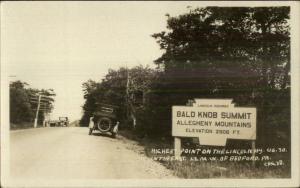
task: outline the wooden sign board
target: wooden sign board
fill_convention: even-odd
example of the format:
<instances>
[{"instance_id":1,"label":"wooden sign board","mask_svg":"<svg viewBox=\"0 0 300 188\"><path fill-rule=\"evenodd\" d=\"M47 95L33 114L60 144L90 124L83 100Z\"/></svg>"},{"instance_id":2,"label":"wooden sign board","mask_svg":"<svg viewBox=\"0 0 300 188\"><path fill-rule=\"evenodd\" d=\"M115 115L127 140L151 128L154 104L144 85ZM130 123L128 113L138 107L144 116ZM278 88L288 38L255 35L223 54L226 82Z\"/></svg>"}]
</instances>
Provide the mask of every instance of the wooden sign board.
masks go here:
<instances>
[{"instance_id":1,"label":"wooden sign board","mask_svg":"<svg viewBox=\"0 0 300 188\"><path fill-rule=\"evenodd\" d=\"M237 139L256 140L256 108L237 107L232 103L232 99L195 99L193 103L189 102L189 106L172 106L172 135L175 137L198 137L201 145L225 146L227 139Z\"/></svg>"}]
</instances>

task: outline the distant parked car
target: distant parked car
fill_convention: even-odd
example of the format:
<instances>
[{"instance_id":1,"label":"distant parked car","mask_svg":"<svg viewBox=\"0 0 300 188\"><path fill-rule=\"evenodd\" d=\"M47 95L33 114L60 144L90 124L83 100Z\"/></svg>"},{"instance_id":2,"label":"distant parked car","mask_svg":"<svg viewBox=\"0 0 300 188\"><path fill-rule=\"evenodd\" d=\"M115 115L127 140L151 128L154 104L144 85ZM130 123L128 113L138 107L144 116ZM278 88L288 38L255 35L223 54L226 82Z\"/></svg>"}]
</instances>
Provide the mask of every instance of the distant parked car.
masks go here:
<instances>
[{"instance_id":1,"label":"distant parked car","mask_svg":"<svg viewBox=\"0 0 300 188\"><path fill-rule=\"evenodd\" d=\"M48 125L49 123L50 127L57 127L59 124L58 120L49 120Z\"/></svg>"},{"instance_id":2,"label":"distant parked car","mask_svg":"<svg viewBox=\"0 0 300 188\"><path fill-rule=\"evenodd\" d=\"M66 128L69 124L69 122L68 117L59 117L59 125L61 126L65 126Z\"/></svg>"},{"instance_id":3,"label":"distant parked car","mask_svg":"<svg viewBox=\"0 0 300 188\"><path fill-rule=\"evenodd\" d=\"M59 120L49 120L48 123L50 126L51 127L63 127L63 126L67 127L69 124L69 122L68 117L59 117Z\"/></svg>"}]
</instances>

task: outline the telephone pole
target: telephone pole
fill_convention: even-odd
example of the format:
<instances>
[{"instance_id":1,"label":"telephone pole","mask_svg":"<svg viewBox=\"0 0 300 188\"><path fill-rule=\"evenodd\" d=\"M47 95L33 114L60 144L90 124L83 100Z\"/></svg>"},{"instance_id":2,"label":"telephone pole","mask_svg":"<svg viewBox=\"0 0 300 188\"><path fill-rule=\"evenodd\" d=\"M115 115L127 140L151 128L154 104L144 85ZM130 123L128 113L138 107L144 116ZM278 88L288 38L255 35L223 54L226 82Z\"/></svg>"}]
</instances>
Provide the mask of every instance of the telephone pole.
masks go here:
<instances>
[{"instance_id":1,"label":"telephone pole","mask_svg":"<svg viewBox=\"0 0 300 188\"><path fill-rule=\"evenodd\" d=\"M131 118L133 122L134 123L132 125L135 130L136 126L136 122L135 111L134 107L132 103L132 99L131 97L132 93L131 92L132 82L130 75L130 71L127 67L127 77L126 90L127 110L127 118Z\"/></svg>"},{"instance_id":2,"label":"telephone pole","mask_svg":"<svg viewBox=\"0 0 300 188\"><path fill-rule=\"evenodd\" d=\"M40 103L42 95L40 94L39 93L38 104L36 114L34 122L34 128L38 127L37 126L38 116L40 105Z\"/></svg>"},{"instance_id":3,"label":"telephone pole","mask_svg":"<svg viewBox=\"0 0 300 188\"><path fill-rule=\"evenodd\" d=\"M54 99L50 97L56 95L52 92L53 93L48 92L40 91L38 92L30 95L30 103L33 108L32 109L33 111L36 110L34 121L34 125L33 123L34 128L36 128L38 124L39 113L43 113L44 120L43 125L45 126L46 121L45 121L48 117L48 113L50 113L52 108L52 101L53 103Z\"/></svg>"}]
</instances>

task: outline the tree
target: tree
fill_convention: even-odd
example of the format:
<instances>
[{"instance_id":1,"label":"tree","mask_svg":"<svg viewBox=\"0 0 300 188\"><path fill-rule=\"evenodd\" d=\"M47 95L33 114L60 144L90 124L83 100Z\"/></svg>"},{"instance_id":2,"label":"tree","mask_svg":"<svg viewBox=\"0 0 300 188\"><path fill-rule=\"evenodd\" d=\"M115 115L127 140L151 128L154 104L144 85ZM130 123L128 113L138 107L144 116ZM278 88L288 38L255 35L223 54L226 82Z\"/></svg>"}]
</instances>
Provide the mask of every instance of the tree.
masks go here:
<instances>
[{"instance_id":1,"label":"tree","mask_svg":"<svg viewBox=\"0 0 300 188\"><path fill-rule=\"evenodd\" d=\"M225 76L227 70L231 76L234 69L234 73L249 70L245 76L258 75L263 80L257 80L257 82L263 81L265 85L274 88L284 88L290 84L288 79L290 63L289 54L290 49L289 27L288 23L289 15L289 7L272 7L250 8L240 8L208 7L206 8L198 8L180 16L176 17L172 17L168 16L167 25L168 31L165 31L151 35L156 39L160 46L166 52L154 62L159 65L162 64L165 68L165 72L188 71L200 69L208 73L203 75L203 77L215 76L220 73Z\"/></svg>"},{"instance_id":2,"label":"tree","mask_svg":"<svg viewBox=\"0 0 300 188\"><path fill-rule=\"evenodd\" d=\"M167 15L167 30L152 35L157 41L160 47L165 53L154 62L164 68L164 72L158 82L153 84L153 97L152 101L160 101L160 105L152 106L157 111L165 107L162 117L170 117L170 109L173 104L184 105L188 99L195 97L212 98L233 98L238 105L258 106L258 137L262 143L268 128L275 125L284 129L287 134L290 128L290 89L290 46L289 7L258 7L254 8L244 7L207 7L194 9L185 14L174 17ZM284 114L284 123L280 124L274 121L279 113ZM160 119L157 123L162 122L160 126L165 126L171 124L166 118L164 122Z\"/></svg>"},{"instance_id":3,"label":"tree","mask_svg":"<svg viewBox=\"0 0 300 188\"><path fill-rule=\"evenodd\" d=\"M13 123L29 122L33 119L34 115L33 110L32 112L31 105L29 99L28 92L26 92L25 88L28 84L24 82L19 81L15 81L10 84L10 121Z\"/></svg>"},{"instance_id":4,"label":"tree","mask_svg":"<svg viewBox=\"0 0 300 188\"><path fill-rule=\"evenodd\" d=\"M37 108L38 99L38 95L41 94L43 95L43 102L41 102L41 111L44 112L50 113L52 111L54 99L50 97L56 96L53 89L49 89L47 90L43 89L39 90L40 89L29 88L29 85L25 82L19 81L19 80L10 83L10 122L17 124L21 124L25 122L33 122ZM44 118L44 113L39 113L39 121L40 125L43 122ZM47 108L47 111L43 110Z\"/></svg>"},{"instance_id":5,"label":"tree","mask_svg":"<svg viewBox=\"0 0 300 188\"><path fill-rule=\"evenodd\" d=\"M147 87L150 83L151 78L156 73L148 67L138 66L130 69L122 67L117 70L110 69L104 77L101 82L97 82L90 80L84 83L83 82L83 87L85 102L83 109L84 114L80 122L81 126L87 126L89 119L95 111L98 103L105 103L119 106L118 115L117 113L118 118L123 124L127 124L135 113L136 113L137 105L134 101L139 97L143 97L143 94L147 91Z\"/></svg>"}]
</instances>

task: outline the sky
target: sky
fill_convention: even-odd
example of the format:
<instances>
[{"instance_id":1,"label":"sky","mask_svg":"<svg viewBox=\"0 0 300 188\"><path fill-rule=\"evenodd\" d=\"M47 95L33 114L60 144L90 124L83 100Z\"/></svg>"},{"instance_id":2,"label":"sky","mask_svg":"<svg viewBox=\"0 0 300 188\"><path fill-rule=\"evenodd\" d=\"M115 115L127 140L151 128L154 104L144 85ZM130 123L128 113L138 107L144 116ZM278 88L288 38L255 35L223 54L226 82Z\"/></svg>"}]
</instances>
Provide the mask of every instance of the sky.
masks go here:
<instances>
[{"instance_id":1,"label":"sky","mask_svg":"<svg viewBox=\"0 0 300 188\"><path fill-rule=\"evenodd\" d=\"M3 56L2 61L5 65L5 70L9 76L10 81L19 80L26 82L33 88L44 89L54 89L56 94L53 113L49 116L54 120L60 116L68 116L71 121L80 119L82 114L82 107L84 103L82 87L82 83L89 79L100 81L107 72L109 68L116 69L122 66L132 67L140 64L155 67L153 61L163 53L151 34L166 30L166 12L173 16L188 12L187 6L197 7L202 6L200 2L78 2L49 2L3 2L1 8L1 30L2 34L1 51Z\"/></svg>"}]
</instances>

